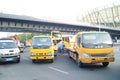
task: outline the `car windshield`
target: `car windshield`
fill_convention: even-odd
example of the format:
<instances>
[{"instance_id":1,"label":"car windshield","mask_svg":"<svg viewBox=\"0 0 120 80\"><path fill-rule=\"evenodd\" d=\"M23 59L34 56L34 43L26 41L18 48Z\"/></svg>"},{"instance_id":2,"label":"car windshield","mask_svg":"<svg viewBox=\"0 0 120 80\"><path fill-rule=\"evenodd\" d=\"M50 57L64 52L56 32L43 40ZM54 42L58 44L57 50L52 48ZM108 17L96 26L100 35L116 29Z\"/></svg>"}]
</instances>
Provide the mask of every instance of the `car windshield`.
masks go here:
<instances>
[{"instance_id":1,"label":"car windshield","mask_svg":"<svg viewBox=\"0 0 120 80\"><path fill-rule=\"evenodd\" d=\"M0 42L0 49L8 49L13 48L17 48L17 45L13 42Z\"/></svg>"},{"instance_id":2,"label":"car windshield","mask_svg":"<svg viewBox=\"0 0 120 80\"><path fill-rule=\"evenodd\" d=\"M32 46L35 47L47 47L51 46L52 42L51 44L51 40L50 37L36 37L34 38L33 38L32 42Z\"/></svg>"}]
</instances>

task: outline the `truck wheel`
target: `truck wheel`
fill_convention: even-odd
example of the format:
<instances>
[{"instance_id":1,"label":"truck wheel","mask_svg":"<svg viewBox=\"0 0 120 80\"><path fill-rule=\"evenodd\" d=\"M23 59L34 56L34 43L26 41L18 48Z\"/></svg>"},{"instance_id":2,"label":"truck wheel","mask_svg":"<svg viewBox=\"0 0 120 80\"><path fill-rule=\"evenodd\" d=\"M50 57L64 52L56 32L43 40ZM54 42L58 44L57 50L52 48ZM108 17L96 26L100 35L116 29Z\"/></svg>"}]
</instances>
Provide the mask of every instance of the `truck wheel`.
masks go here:
<instances>
[{"instance_id":1,"label":"truck wheel","mask_svg":"<svg viewBox=\"0 0 120 80\"><path fill-rule=\"evenodd\" d=\"M68 51L68 57L71 58L72 58L70 55L70 51Z\"/></svg>"},{"instance_id":2,"label":"truck wheel","mask_svg":"<svg viewBox=\"0 0 120 80\"><path fill-rule=\"evenodd\" d=\"M109 64L109 62L103 62L102 65L103 63L103 67L107 67Z\"/></svg>"},{"instance_id":3,"label":"truck wheel","mask_svg":"<svg viewBox=\"0 0 120 80\"><path fill-rule=\"evenodd\" d=\"M37 62L35 61L37 60L32 60L33 63Z\"/></svg>"},{"instance_id":4,"label":"truck wheel","mask_svg":"<svg viewBox=\"0 0 120 80\"><path fill-rule=\"evenodd\" d=\"M78 65L81 69L83 67L83 63L79 60L78 63Z\"/></svg>"},{"instance_id":5,"label":"truck wheel","mask_svg":"<svg viewBox=\"0 0 120 80\"><path fill-rule=\"evenodd\" d=\"M57 54L57 51L54 51L54 55L56 58Z\"/></svg>"},{"instance_id":6,"label":"truck wheel","mask_svg":"<svg viewBox=\"0 0 120 80\"><path fill-rule=\"evenodd\" d=\"M15 62L15 63L19 63L20 62L20 58L18 58Z\"/></svg>"},{"instance_id":7,"label":"truck wheel","mask_svg":"<svg viewBox=\"0 0 120 80\"><path fill-rule=\"evenodd\" d=\"M51 63L55 62L54 61L54 59L50 60Z\"/></svg>"},{"instance_id":8,"label":"truck wheel","mask_svg":"<svg viewBox=\"0 0 120 80\"><path fill-rule=\"evenodd\" d=\"M83 64L79 59L77 54L77 58L76 61L79 67L82 68L83 66Z\"/></svg>"}]
</instances>

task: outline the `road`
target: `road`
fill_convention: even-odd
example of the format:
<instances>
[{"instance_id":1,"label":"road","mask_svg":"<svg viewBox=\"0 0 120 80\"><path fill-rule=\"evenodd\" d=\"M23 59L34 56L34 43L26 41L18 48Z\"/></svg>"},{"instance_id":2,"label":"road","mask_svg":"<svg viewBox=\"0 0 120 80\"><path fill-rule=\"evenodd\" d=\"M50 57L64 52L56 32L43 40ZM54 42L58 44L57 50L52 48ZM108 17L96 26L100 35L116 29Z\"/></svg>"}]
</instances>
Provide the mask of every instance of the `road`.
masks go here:
<instances>
[{"instance_id":1,"label":"road","mask_svg":"<svg viewBox=\"0 0 120 80\"><path fill-rule=\"evenodd\" d=\"M25 52L21 54L21 62L19 63L13 63L9 62L9 63L0 64L0 80L119 80L120 78L120 53L119 48L116 48L115 53L116 60L107 67L106 68L102 67L102 64L88 65L83 68L79 68L75 62L66 55L57 56L54 61L53 63L43 62L39 62L34 64L29 58L30 55L29 48L26 48Z\"/></svg>"}]
</instances>

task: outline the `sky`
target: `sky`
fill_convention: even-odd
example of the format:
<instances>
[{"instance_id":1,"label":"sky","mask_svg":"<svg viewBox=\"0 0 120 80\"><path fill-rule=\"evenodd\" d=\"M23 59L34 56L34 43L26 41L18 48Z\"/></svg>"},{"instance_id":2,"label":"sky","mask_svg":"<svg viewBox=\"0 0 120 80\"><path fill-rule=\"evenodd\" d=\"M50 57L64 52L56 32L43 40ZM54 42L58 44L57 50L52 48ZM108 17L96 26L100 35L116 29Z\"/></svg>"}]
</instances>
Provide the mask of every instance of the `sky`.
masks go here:
<instances>
[{"instance_id":1,"label":"sky","mask_svg":"<svg viewBox=\"0 0 120 80\"><path fill-rule=\"evenodd\" d=\"M75 21L82 15L88 11L90 11L96 8L103 7L106 5L107 6L111 4L120 2L119 0L0 0L0 13L5 13L21 15L25 15L35 17L41 19L53 20L68 21ZM5 33L2 33L2 34L6 34ZM10 33L6 33L7 34L8 34Z\"/></svg>"}]
</instances>

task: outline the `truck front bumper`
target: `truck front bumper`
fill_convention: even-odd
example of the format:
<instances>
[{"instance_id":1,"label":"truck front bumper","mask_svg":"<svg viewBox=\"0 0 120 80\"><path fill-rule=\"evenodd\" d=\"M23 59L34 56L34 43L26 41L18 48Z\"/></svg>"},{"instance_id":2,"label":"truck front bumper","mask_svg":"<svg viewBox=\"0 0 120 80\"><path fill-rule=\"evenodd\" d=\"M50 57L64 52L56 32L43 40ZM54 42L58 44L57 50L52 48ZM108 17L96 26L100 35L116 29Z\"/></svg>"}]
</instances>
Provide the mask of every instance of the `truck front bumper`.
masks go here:
<instances>
[{"instance_id":1,"label":"truck front bumper","mask_svg":"<svg viewBox=\"0 0 120 80\"><path fill-rule=\"evenodd\" d=\"M54 59L54 56L30 56L30 59L33 60L49 60Z\"/></svg>"},{"instance_id":2,"label":"truck front bumper","mask_svg":"<svg viewBox=\"0 0 120 80\"><path fill-rule=\"evenodd\" d=\"M92 57L88 58L82 58L81 61L83 63L96 63L109 62L114 62L115 60L115 58L113 57Z\"/></svg>"}]
</instances>

